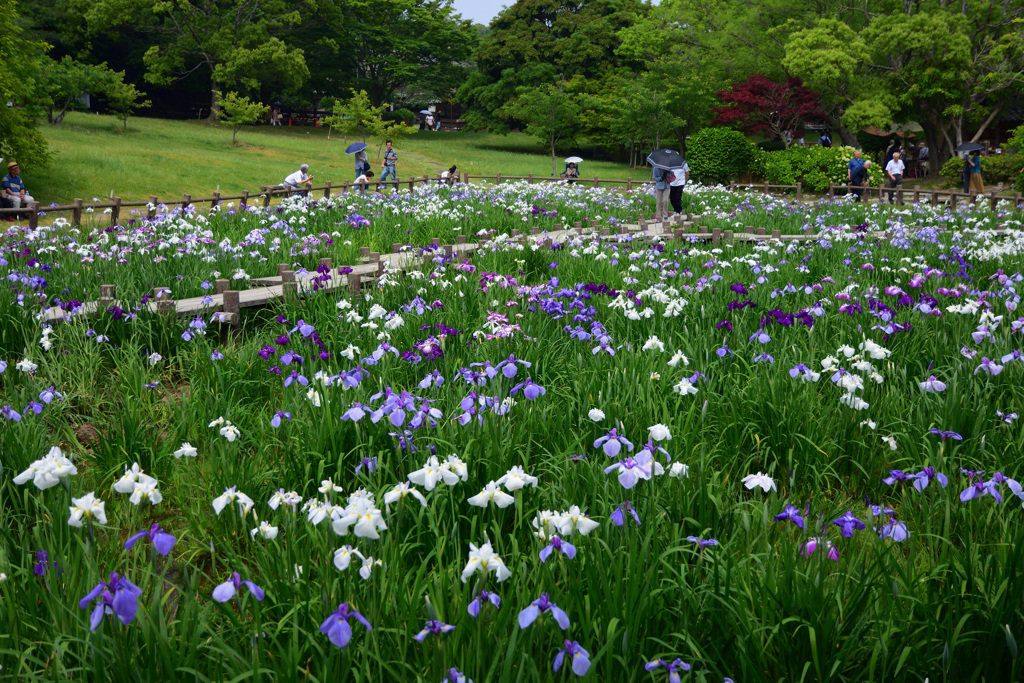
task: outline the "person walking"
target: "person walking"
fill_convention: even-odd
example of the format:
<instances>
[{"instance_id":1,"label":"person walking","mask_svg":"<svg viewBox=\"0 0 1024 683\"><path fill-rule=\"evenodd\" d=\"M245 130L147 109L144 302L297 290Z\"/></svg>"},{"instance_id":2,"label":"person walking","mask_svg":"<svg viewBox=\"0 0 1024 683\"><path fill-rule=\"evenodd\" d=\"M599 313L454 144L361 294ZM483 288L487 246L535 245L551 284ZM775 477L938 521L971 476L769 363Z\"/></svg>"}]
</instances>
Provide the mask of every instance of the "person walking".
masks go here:
<instances>
[{"instance_id":1,"label":"person walking","mask_svg":"<svg viewBox=\"0 0 1024 683\"><path fill-rule=\"evenodd\" d=\"M670 187L666 179L669 172L655 166L652 170L652 178L655 183L655 203L656 205L654 219L658 222L667 220L669 200Z\"/></svg>"},{"instance_id":2,"label":"person walking","mask_svg":"<svg viewBox=\"0 0 1024 683\"><path fill-rule=\"evenodd\" d=\"M893 205L895 198L896 192L891 191L896 188L901 188L903 180L903 174L906 166L900 158L900 152L897 151L893 153L892 159L887 164L885 168L886 175L889 179L889 185L890 189L889 196L889 203ZM899 195L900 204L902 204L902 194Z\"/></svg>"},{"instance_id":3,"label":"person walking","mask_svg":"<svg viewBox=\"0 0 1024 683\"><path fill-rule=\"evenodd\" d=\"M856 150L853 157L847 165L848 181L848 185L855 186L859 186L861 183L854 181L854 176L858 174L864 163L861 158L862 154L860 150ZM855 189L852 191L856 198L855 201L860 201L861 196L859 191Z\"/></svg>"},{"instance_id":4,"label":"person walking","mask_svg":"<svg viewBox=\"0 0 1024 683\"><path fill-rule=\"evenodd\" d=\"M930 150L925 142L918 150L917 158L921 176L924 177L929 175L929 164Z\"/></svg>"},{"instance_id":5,"label":"person walking","mask_svg":"<svg viewBox=\"0 0 1024 683\"><path fill-rule=\"evenodd\" d=\"M850 183L855 202L862 202L864 187L868 181L868 175L871 163L870 160L866 160L854 168L850 173Z\"/></svg>"},{"instance_id":6,"label":"person walking","mask_svg":"<svg viewBox=\"0 0 1024 683\"><path fill-rule=\"evenodd\" d=\"M672 169L672 178L669 183L670 190L669 197L675 216L682 214L682 195L685 185L688 181L690 170L688 166L684 161L681 167Z\"/></svg>"},{"instance_id":7,"label":"person walking","mask_svg":"<svg viewBox=\"0 0 1024 683\"><path fill-rule=\"evenodd\" d=\"M398 155L393 148L391 140L387 140L382 167L383 172L381 176L381 182L387 181L389 177L397 183L398 180L396 171L396 167Z\"/></svg>"},{"instance_id":8,"label":"person walking","mask_svg":"<svg viewBox=\"0 0 1024 683\"><path fill-rule=\"evenodd\" d=\"M830 148L832 145L832 141L829 132L825 130L819 139L818 143L820 146Z\"/></svg>"},{"instance_id":9,"label":"person walking","mask_svg":"<svg viewBox=\"0 0 1024 683\"><path fill-rule=\"evenodd\" d=\"M884 161L885 166L888 166L888 164L892 159L894 154L900 151L900 146L897 138L893 138L890 145L887 149Z\"/></svg>"},{"instance_id":10,"label":"person walking","mask_svg":"<svg viewBox=\"0 0 1024 683\"><path fill-rule=\"evenodd\" d=\"M981 169L980 151L972 151L967 160L967 169L969 178L968 185L968 191L972 194L984 194L984 187Z\"/></svg>"}]
</instances>

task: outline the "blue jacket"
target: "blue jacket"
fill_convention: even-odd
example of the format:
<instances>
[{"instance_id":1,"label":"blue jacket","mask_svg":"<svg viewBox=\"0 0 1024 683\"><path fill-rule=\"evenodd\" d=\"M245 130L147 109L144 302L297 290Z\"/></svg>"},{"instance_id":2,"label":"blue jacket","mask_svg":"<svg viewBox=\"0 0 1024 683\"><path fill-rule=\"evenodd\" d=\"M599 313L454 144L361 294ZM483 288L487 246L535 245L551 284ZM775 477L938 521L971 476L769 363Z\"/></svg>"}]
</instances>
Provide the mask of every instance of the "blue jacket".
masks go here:
<instances>
[{"instance_id":1,"label":"blue jacket","mask_svg":"<svg viewBox=\"0 0 1024 683\"><path fill-rule=\"evenodd\" d=\"M655 181L657 190L663 190L668 189L669 185L665 180L665 170L658 168L652 168L652 179Z\"/></svg>"}]
</instances>

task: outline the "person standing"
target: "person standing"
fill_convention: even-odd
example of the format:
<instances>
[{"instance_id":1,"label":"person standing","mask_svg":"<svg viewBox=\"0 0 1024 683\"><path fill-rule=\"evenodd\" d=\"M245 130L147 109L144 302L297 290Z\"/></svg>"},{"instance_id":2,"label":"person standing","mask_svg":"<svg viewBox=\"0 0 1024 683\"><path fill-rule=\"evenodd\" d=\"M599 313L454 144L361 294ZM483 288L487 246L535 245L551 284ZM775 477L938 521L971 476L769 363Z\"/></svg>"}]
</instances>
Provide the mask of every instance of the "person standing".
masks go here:
<instances>
[{"instance_id":1,"label":"person standing","mask_svg":"<svg viewBox=\"0 0 1024 683\"><path fill-rule=\"evenodd\" d=\"M652 178L655 183L655 203L656 205L654 219L659 222L667 219L668 211L670 187L666 178L669 172L657 167L652 168Z\"/></svg>"},{"instance_id":2,"label":"person standing","mask_svg":"<svg viewBox=\"0 0 1024 683\"><path fill-rule=\"evenodd\" d=\"M396 167L398 155L393 148L391 140L387 140L382 167L383 172L381 178L381 182L387 181L389 177L396 182L398 181L396 171Z\"/></svg>"},{"instance_id":3,"label":"person standing","mask_svg":"<svg viewBox=\"0 0 1024 683\"><path fill-rule=\"evenodd\" d=\"M853 157L847 165L848 184L855 185L853 178L858 169L863 166L863 162L861 158L862 154L860 150L856 150ZM859 194L857 194L858 200L859 202Z\"/></svg>"},{"instance_id":4,"label":"person standing","mask_svg":"<svg viewBox=\"0 0 1024 683\"><path fill-rule=\"evenodd\" d=\"M968 191L972 194L984 194L984 188L981 170L980 151L972 151L967 161L969 178L968 185Z\"/></svg>"},{"instance_id":5,"label":"person standing","mask_svg":"<svg viewBox=\"0 0 1024 683\"><path fill-rule=\"evenodd\" d=\"M854 158L848 165L848 175L849 183L852 187L852 192L855 202L859 202L863 201L863 188L867 181L868 175L868 170L870 166L870 161L862 161L858 150L855 154Z\"/></svg>"},{"instance_id":6,"label":"person standing","mask_svg":"<svg viewBox=\"0 0 1024 683\"><path fill-rule=\"evenodd\" d=\"M4 176L0 182L2 186L2 193L4 198L11 203L12 209L27 208L34 198L27 193L23 180L20 176L20 168L17 162L13 161L8 163L8 174Z\"/></svg>"},{"instance_id":7,"label":"person standing","mask_svg":"<svg viewBox=\"0 0 1024 683\"><path fill-rule=\"evenodd\" d=\"M365 175L371 168L367 157L365 149L364 149L356 153L355 158L355 174L357 178L361 175Z\"/></svg>"},{"instance_id":8,"label":"person standing","mask_svg":"<svg viewBox=\"0 0 1024 683\"><path fill-rule=\"evenodd\" d=\"M929 159L930 151L926 143L923 143L921 147L918 150L918 163L922 177L929 175Z\"/></svg>"},{"instance_id":9,"label":"person standing","mask_svg":"<svg viewBox=\"0 0 1024 683\"><path fill-rule=\"evenodd\" d=\"M832 141L829 132L825 130L819 139L818 143L820 146L830 148L832 145Z\"/></svg>"},{"instance_id":10,"label":"person standing","mask_svg":"<svg viewBox=\"0 0 1024 683\"><path fill-rule=\"evenodd\" d=\"M690 170L685 160L681 167L675 168L671 171L673 177L669 183L670 190L669 195L669 199L676 217L682 213L682 195L685 185L688 181Z\"/></svg>"},{"instance_id":11,"label":"person standing","mask_svg":"<svg viewBox=\"0 0 1024 683\"><path fill-rule=\"evenodd\" d=\"M889 185L890 189L889 196L889 203L893 205L896 193L892 190L896 188L901 188L903 180L903 174L906 166L900 158L900 152L897 151L893 153L892 158L885 167L886 174L889 179ZM902 205L902 194L899 201Z\"/></svg>"},{"instance_id":12,"label":"person standing","mask_svg":"<svg viewBox=\"0 0 1024 683\"><path fill-rule=\"evenodd\" d=\"M897 138L893 138L889 147L887 148L884 163L887 166L892 159L894 154L900 151L899 143Z\"/></svg>"}]
</instances>

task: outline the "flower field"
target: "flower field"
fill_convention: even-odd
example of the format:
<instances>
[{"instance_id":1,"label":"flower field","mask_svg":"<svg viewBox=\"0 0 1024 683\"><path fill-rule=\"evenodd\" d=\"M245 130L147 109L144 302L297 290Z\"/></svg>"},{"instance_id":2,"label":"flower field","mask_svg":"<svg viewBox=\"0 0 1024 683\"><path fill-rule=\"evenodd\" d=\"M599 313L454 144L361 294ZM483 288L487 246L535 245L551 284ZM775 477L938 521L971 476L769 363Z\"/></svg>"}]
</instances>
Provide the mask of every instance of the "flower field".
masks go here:
<instances>
[{"instance_id":1,"label":"flower field","mask_svg":"<svg viewBox=\"0 0 1024 683\"><path fill-rule=\"evenodd\" d=\"M747 224L794 235L814 226L816 240L735 243L598 234L652 212L651 195L521 183L288 201L269 210L226 206L208 216L161 207L153 221L137 213L116 227L74 228L60 221L34 232L12 227L0 245L0 452L0 678L16 680L548 681L1009 681L1021 677L1017 640L1024 632L1024 463L1024 318L1018 310L1024 234L1016 207L862 206L838 199L811 206L723 188L689 188L683 200L698 224L741 231ZM147 310L154 288L166 287L174 298L205 296L219 277L241 290L282 263L313 273L323 257L355 265L361 246L388 253L396 243L427 257L357 293L316 292L245 312L238 332L211 324L211 314L180 318ZM509 236L578 221L594 231L547 246ZM433 237L448 245L459 236L492 239L465 261L426 247ZM101 284L118 284L118 302L88 316L81 304L98 298ZM67 323L44 325L49 306L72 313Z\"/></svg>"}]
</instances>

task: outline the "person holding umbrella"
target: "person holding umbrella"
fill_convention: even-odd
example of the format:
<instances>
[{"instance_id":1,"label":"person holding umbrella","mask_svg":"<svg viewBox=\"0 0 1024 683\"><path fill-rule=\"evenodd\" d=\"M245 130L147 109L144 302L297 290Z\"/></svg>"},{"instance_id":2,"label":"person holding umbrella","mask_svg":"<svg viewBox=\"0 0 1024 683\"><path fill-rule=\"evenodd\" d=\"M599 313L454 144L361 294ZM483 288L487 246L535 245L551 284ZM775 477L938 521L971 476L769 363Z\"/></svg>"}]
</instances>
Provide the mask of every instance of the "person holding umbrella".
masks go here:
<instances>
[{"instance_id":1,"label":"person holding umbrella","mask_svg":"<svg viewBox=\"0 0 1024 683\"><path fill-rule=\"evenodd\" d=\"M647 158L652 167L652 179L655 184L655 221L664 221L668 218L670 188L668 176L673 168L681 168L686 163L681 154L673 150L663 149L651 153Z\"/></svg>"},{"instance_id":2,"label":"person holding umbrella","mask_svg":"<svg viewBox=\"0 0 1024 683\"><path fill-rule=\"evenodd\" d=\"M972 194L984 194L984 186L981 171L980 150L973 150L968 157L966 166L969 179L967 185L967 191Z\"/></svg>"},{"instance_id":3,"label":"person holding umbrella","mask_svg":"<svg viewBox=\"0 0 1024 683\"><path fill-rule=\"evenodd\" d=\"M345 151L346 155L355 154L355 174L356 178L369 172L370 166L365 151L367 147L366 143L360 142L355 142L348 146Z\"/></svg>"},{"instance_id":4,"label":"person holding umbrella","mask_svg":"<svg viewBox=\"0 0 1024 683\"><path fill-rule=\"evenodd\" d=\"M685 160L681 167L673 168L670 172L672 176L669 181L670 190L669 197L675 216L682 214L682 202L681 200L684 187L689 178L690 170Z\"/></svg>"}]
</instances>

